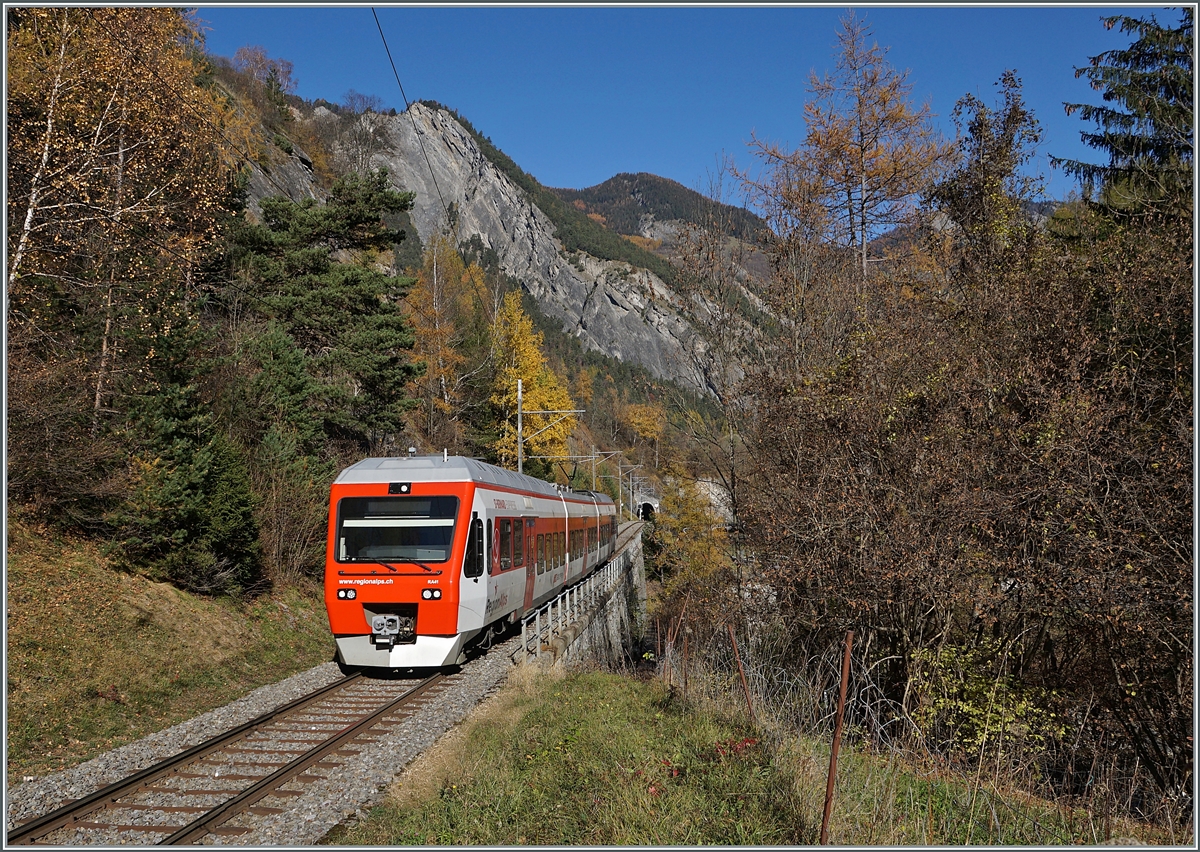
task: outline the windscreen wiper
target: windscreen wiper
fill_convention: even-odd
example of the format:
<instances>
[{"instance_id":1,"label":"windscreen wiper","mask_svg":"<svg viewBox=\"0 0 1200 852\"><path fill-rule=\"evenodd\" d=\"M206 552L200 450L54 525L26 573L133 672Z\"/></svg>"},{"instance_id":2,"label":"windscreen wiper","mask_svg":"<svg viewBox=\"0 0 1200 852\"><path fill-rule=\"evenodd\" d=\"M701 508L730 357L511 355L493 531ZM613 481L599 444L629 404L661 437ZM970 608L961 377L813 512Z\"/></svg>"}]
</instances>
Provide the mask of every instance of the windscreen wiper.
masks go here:
<instances>
[{"instance_id":1,"label":"windscreen wiper","mask_svg":"<svg viewBox=\"0 0 1200 852\"><path fill-rule=\"evenodd\" d=\"M382 566L398 576L415 576L442 575L442 570L434 569L423 563L413 560L400 560L405 563L415 565L423 569L423 572L405 572L401 571L393 565L380 560L365 559L356 561L367 562ZM378 576L379 572L373 571L368 573L350 572L343 570L338 571L339 576Z\"/></svg>"}]
</instances>

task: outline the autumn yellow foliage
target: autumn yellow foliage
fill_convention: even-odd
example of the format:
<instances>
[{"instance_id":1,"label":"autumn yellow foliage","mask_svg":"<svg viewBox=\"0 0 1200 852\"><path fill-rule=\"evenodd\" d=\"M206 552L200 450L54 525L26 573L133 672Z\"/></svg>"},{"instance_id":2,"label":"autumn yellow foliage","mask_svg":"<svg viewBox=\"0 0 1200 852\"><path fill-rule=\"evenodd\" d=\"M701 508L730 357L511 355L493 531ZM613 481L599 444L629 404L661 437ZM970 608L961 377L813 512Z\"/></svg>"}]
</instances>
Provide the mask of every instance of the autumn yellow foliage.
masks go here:
<instances>
[{"instance_id":1,"label":"autumn yellow foliage","mask_svg":"<svg viewBox=\"0 0 1200 852\"><path fill-rule=\"evenodd\" d=\"M510 292L505 296L498 313L493 334L496 352L497 368L492 401L501 411L504 423L500 438L492 445L502 464L515 467L517 459L516 415L517 411L517 381L521 380L523 388L523 433L525 440L525 455L566 455L567 439L574 428L577 418L573 415L527 413L539 411L568 411L576 408L562 381L549 367L541 350L543 336L534 330L532 321L522 308L520 292Z\"/></svg>"}]
</instances>

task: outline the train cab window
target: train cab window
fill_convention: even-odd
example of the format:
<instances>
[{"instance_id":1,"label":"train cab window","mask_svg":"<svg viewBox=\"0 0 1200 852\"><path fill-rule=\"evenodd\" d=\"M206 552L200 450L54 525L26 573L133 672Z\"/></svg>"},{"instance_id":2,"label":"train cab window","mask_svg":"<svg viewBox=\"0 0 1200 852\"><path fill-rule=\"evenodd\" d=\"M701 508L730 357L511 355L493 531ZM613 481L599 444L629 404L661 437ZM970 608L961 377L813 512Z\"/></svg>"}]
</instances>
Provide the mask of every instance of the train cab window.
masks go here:
<instances>
[{"instance_id":1,"label":"train cab window","mask_svg":"<svg viewBox=\"0 0 1200 852\"><path fill-rule=\"evenodd\" d=\"M338 520L336 561L341 562L444 562L448 560L453 545L459 498L451 496L410 496L344 497L338 503Z\"/></svg>"},{"instance_id":2,"label":"train cab window","mask_svg":"<svg viewBox=\"0 0 1200 852\"><path fill-rule=\"evenodd\" d=\"M507 570L512 567L513 563L512 558L512 524L511 519L498 519L499 564L501 571Z\"/></svg>"},{"instance_id":3,"label":"train cab window","mask_svg":"<svg viewBox=\"0 0 1200 852\"><path fill-rule=\"evenodd\" d=\"M518 567L524 564L524 522L520 519L514 519L513 524L513 553L512 566Z\"/></svg>"},{"instance_id":4,"label":"train cab window","mask_svg":"<svg viewBox=\"0 0 1200 852\"><path fill-rule=\"evenodd\" d=\"M545 536L539 533L536 540L536 565L538 574L544 574L546 569L545 552Z\"/></svg>"}]
</instances>

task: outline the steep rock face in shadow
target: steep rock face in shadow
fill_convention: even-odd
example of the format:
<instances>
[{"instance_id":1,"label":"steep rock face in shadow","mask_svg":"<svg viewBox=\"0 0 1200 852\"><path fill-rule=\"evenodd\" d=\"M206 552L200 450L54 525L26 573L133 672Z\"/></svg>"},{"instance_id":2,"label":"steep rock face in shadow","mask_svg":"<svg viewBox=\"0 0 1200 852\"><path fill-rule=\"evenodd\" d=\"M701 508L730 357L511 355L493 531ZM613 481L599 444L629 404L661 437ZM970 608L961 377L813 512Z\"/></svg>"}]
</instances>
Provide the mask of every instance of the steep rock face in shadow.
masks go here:
<instances>
[{"instance_id":1,"label":"steep rock face in shadow","mask_svg":"<svg viewBox=\"0 0 1200 852\"><path fill-rule=\"evenodd\" d=\"M622 360L641 363L658 377L674 380L686 386L702 389L705 382L694 366L693 351L702 345L691 327L671 308L677 298L657 276L624 263L610 262L579 253L567 258L554 234L554 225L524 192L486 159L470 134L448 112L413 103L406 113L379 119L379 146L371 158L372 167L386 167L396 185L417 193L411 217L423 242L445 225L447 209L454 208L459 242L478 234L484 246L495 251L504 272L524 284L546 314L561 320L564 331L578 336L585 346Z\"/></svg>"}]
</instances>

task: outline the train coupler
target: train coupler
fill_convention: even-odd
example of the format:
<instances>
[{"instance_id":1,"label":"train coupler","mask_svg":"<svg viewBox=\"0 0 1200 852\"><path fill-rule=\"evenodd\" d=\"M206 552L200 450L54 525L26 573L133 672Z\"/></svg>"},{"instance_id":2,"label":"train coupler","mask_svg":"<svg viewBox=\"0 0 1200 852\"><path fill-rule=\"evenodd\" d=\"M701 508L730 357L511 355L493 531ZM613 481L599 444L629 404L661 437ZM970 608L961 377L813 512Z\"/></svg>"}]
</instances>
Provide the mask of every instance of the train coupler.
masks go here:
<instances>
[{"instance_id":1,"label":"train coupler","mask_svg":"<svg viewBox=\"0 0 1200 852\"><path fill-rule=\"evenodd\" d=\"M374 615L371 621L372 632L371 641L378 650L389 650L395 645L405 640L412 641L413 637L411 620L392 614Z\"/></svg>"}]
</instances>

